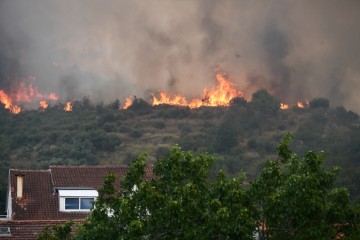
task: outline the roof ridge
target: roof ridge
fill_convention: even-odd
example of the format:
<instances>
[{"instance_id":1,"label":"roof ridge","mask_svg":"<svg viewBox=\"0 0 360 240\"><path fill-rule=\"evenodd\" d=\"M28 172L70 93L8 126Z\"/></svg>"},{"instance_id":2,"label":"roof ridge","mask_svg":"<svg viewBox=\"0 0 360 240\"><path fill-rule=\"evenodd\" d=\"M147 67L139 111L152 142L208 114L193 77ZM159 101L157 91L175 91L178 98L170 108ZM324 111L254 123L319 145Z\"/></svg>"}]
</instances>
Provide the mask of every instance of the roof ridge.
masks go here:
<instances>
[{"instance_id":1,"label":"roof ridge","mask_svg":"<svg viewBox=\"0 0 360 240\"><path fill-rule=\"evenodd\" d=\"M49 172L49 169L9 169L9 171L15 171L30 172Z\"/></svg>"},{"instance_id":2,"label":"roof ridge","mask_svg":"<svg viewBox=\"0 0 360 240\"><path fill-rule=\"evenodd\" d=\"M54 168L121 168L119 167L123 168L127 168L130 166L126 165L95 165L97 166L89 165L83 165L75 166L59 165L51 165L50 164L49 169Z\"/></svg>"},{"instance_id":3,"label":"roof ridge","mask_svg":"<svg viewBox=\"0 0 360 240\"><path fill-rule=\"evenodd\" d=\"M67 222L71 219L33 219L29 220L8 220L0 221L0 223L6 223L1 225L4 225L8 223L22 223L22 222L26 223L31 222L38 223L42 222L46 223L51 222ZM70 220L73 221L84 221L84 218L74 218Z\"/></svg>"}]
</instances>

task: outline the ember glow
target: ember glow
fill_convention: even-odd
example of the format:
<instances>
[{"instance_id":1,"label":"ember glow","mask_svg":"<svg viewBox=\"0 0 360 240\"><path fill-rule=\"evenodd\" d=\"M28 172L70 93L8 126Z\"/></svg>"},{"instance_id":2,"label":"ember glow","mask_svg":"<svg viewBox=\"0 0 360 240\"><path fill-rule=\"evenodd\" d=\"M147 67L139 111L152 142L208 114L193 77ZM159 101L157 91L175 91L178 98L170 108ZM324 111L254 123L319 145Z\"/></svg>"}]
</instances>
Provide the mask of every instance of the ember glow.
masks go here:
<instances>
[{"instance_id":1,"label":"ember glow","mask_svg":"<svg viewBox=\"0 0 360 240\"><path fill-rule=\"evenodd\" d=\"M72 111L72 104L74 104L70 101L69 100L66 104L66 107L65 105L64 110L68 112Z\"/></svg>"}]
</instances>

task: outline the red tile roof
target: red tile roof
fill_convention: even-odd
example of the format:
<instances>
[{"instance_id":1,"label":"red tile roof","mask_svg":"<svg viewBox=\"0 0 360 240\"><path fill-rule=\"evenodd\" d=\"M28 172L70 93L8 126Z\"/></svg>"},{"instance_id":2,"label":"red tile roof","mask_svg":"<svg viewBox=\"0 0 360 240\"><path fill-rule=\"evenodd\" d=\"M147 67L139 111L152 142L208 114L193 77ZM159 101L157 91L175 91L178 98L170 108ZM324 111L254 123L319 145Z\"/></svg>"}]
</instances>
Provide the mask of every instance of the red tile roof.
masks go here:
<instances>
[{"instance_id":1,"label":"red tile roof","mask_svg":"<svg viewBox=\"0 0 360 240\"><path fill-rule=\"evenodd\" d=\"M51 166L49 170L26 170L10 169L10 175L12 206L12 220L59 220L82 219L89 213L79 212L59 212L59 198L56 189L63 188L87 188L98 189L102 184L107 173L115 173L118 178L117 183L119 182L121 177L127 172L128 167L124 166L116 166L112 167L106 166ZM16 198L17 186L17 175L23 175L23 198ZM151 168L146 167L146 178L152 178L152 173Z\"/></svg>"},{"instance_id":2,"label":"red tile roof","mask_svg":"<svg viewBox=\"0 0 360 240\"><path fill-rule=\"evenodd\" d=\"M47 221L41 220L36 221L32 220L31 221L25 220L10 220L8 221L0 221L0 227L9 227L10 229L10 235L0 236L0 240L28 240L37 239L38 235L42 232L43 229L47 227L51 227L57 224L63 224L67 222L64 220L45 220Z\"/></svg>"},{"instance_id":3,"label":"red tile roof","mask_svg":"<svg viewBox=\"0 0 360 240\"><path fill-rule=\"evenodd\" d=\"M105 176L110 173L114 173L118 177L124 176L128 170L128 167L124 166L116 166L112 167L108 166L95 166L97 167L89 166L50 166L53 184L55 188L82 188L80 187L97 189L101 186L104 181Z\"/></svg>"},{"instance_id":4,"label":"red tile roof","mask_svg":"<svg viewBox=\"0 0 360 240\"><path fill-rule=\"evenodd\" d=\"M88 214L75 212L74 213L60 212L59 209L59 196L54 192L52 183L51 182L51 172L48 170L17 170L11 169L10 172L11 192L12 204L12 220L52 220L83 219ZM17 175L23 175L23 198L17 198Z\"/></svg>"}]
</instances>

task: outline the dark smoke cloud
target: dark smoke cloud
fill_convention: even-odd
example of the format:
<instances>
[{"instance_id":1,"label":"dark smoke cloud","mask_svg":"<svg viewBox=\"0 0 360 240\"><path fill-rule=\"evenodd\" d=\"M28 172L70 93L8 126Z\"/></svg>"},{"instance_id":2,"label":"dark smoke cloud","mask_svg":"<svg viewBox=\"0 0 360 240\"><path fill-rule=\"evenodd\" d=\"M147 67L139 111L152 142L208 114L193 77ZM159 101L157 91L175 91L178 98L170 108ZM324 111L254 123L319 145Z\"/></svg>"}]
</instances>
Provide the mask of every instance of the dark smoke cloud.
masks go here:
<instances>
[{"instance_id":1,"label":"dark smoke cloud","mask_svg":"<svg viewBox=\"0 0 360 240\"><path fill-rule=\"evenodd\" d=\"M214 68L219 64L249 99L258 88L266 88L282 101L293 102L303 98L327 97L333 105L341 105L359 112L360 68L360 1L344 0L293 1L281 0L235 0L217 1L213 0L173 1L164 0L150 1L134 0L130 1L112 0L103 1L89 0L64 1L60 0L0 0L0 87L10 89L13 81L18 81L22 76L34 75L38 78L34 84L43 92L55 91L63 98L81 98L88 95L94 101L111 101L117 98L122 99L131 95L147 98L149 93L161 90L177 92L190 97L199 97L204 87L211 87L214 83Z\"/></svg>"}]
</instances>

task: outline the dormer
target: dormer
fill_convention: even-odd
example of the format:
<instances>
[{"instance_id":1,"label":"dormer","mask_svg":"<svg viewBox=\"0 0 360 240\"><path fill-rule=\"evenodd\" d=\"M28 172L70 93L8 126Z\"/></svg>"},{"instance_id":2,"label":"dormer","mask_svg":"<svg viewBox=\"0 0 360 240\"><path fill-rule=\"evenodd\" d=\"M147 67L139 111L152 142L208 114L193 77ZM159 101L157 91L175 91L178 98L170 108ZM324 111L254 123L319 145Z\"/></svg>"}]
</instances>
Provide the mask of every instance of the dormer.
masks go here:
<instances>
[{"instance_id":1,"label":"dormer","mask_svg":"<svg viewBox=\"0 0 360 240\"><path fill-rule=\"evenodd\" d=\"M62 212L88 212L93 208L93 204L97 197L98 197L98 193L96 190L92 189L60 189L58 190L59 202L59 210Z\"/></svg>"}]
</instances>

